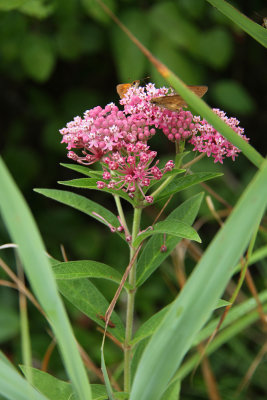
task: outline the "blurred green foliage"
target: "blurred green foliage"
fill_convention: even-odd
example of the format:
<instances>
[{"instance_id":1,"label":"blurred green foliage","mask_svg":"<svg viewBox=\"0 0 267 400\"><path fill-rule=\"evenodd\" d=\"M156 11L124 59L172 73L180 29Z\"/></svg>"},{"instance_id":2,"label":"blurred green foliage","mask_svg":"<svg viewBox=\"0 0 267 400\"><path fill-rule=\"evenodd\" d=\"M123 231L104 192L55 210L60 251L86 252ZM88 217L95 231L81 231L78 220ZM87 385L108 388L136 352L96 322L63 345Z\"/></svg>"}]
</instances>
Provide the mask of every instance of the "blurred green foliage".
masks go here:
<instances>
[{"instance_id":1,"label":"blurred green foliage","mask_svg":"<svg viewBox=\"0 0 267 400\"><path fill-rule=\"evenodd\" d=\"M115 87L118 83L147 78L160 86L165 83L143 55L94 0L0 0L0 73L2 122L0 144L3 156L35 215L48 250L55 258L62 259L59 244L64 245L69 259L92 259L103 262L123 271L128 261L127 247L106 229L78 212L44 198L33 192L34 187L58 187L56 181L77 177L76 173L60 167L59 162L66 162L66 149L60 142L61 138L58 130L77 115L82 115L86 109L118 100ZM223 109L230 115L238 117L253 145L265 156L267 148L264 136L267 123L267 97L266 50L203 0L149 1L124 1L106 0L105 2L131 31L160 59L188 84L204 84L210 87L205 99L211 106ZM263 340L261 332L253 326L241 342L234 341L210 358L224 391L224 399L232 398L232 388L238 385L258 349L257 342ZM174 298L178 290L170 259L141 289L136 301L137 309L136 326ZM234 165L228 161L221 167L206 159L201 161L198 170L223 171L226 176L209 184L226 200L234 204L254 170L241 155ZM8 307L0 312L0 340L6 340L6 351L14 361L21 362L18 338L18 315L15 291L0 288L0 298L5 300ZM69 311L79 339L96 363L99 363L101 335L90 321L68 305ZM45 323L30 306L31 329L34 355L39 364L49 343L49 337L44 335ZM267 13L266 0L246 1L236 0L235 5L250 18L261 24ZM262 364L255 374L255 382L248 391L248 398L266 395L266 390L260 380L267 367ZM184 399L200 398L205 392L202 379L198 375L193 385L183 387ZM116 212L114 204L109 195L91 191L87 196ZM119 350L111 343L107 343L106 361L113 362L115 369L120 358ZM172 150L171 145L162 137L153 137L152 146L168 155ZM56 353L51 360L51 370L60 376L62 367ZM210 225L206 228L203 246L213 237L217 227ZM158 209L154 205L145 216L146 224L157 214ZM114 293L114 285L105 284L105 293L110 300ZM0 220L1 244L9 241ZM5 250L4 256L9 265L15 265L10 251ZM181 194L184 199L203 189L194 188ZM262 264L259 280L266 280L266 265ZM204 204L200 212L202 217L209 214ZM188 259L188 272L192 267L192 262ZM257 337L251 345L248 338ZM7 278L0 270L0 279ZM175 204L180 201L180 197L174 199ZM241 356L244 361L236 365ZM103 283L96 282L102 290Z\"/></svg>"}]
</instances>

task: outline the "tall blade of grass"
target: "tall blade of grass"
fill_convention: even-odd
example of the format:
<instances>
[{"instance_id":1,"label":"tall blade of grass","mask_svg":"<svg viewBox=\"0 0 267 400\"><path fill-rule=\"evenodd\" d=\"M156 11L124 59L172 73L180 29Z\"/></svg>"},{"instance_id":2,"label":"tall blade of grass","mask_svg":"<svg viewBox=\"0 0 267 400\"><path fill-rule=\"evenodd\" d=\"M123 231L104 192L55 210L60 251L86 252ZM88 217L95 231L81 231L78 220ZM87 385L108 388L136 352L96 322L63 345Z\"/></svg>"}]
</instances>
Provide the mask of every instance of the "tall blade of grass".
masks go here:
<instances>
[{"instance_id":1,"label":"tall blade of grass","mask_svg":"<svg viewBox=\"0 0 267 400\"><path fill-rule=\"evenodd\" d=\"M106 388L108 396L109 396L109 400L115 400L114 397L112 387L109 378L108 373L106 367L104 355L104 345L105 337L103 337L103 339L101 347L101 368L104 378Z\"/></svg>"},{"instance_id":2,"label":"tall blade of grass","mask_svg":"<svg viewBox=\"0 0 267 400\"><path fill-rule=\"evenodd\" d=\"M29 209L11 176L0 158L1 193L0 200L0 209L4 221L14 242L18 245L18 250L28 278L35 294L48 317L60 348L67 371L70 379L76 392L81 400L91 400L91 392L89 383L85 369L82 362L68 318L61 299L59 295L51 267L46 255L44 245L35 222Z\"/></svg>"},{"instance_id":3,"label":"tall blade of grass","mask_svg":"<svg viewBox=\"0 0 267 400\"><path fill-rule=\"evenodd\" d=\"M230 19L243 30L246 32L257 41L265 47L267 47L267 32L265 28L251 20L230 4L223 0L206 0L211 4L227 17Z\"/></svg>"},{"instance_id":4,"label":"tall blade of grass","mask_svg":"<svg viewBox=\"0 0 267 400\"><path fill-rule=\"evenodd\" d=\"M1 358L0 361L0 394L6 398L10 400L47 400L47 397L40 393L36 390L11 366L5 360Z\"/></svg>"},{"instance_id":5,"label":"tall blade of grass","mask_svg":"<svg viewBox=\"0 0 267 400\"><path fill-rule=\"evenodd\" d=\"M196 335L211 315L214 306L222 294L237 262L244 251L252 235L264 212L267 202L267 160L265 162L241 197L234 210L223 227L216 236L210 245L187 282L181 293L173 303L158 329L152 337L143 354L134 379L130 400L158 400L161 396L173 375L179 366L184 356L192 344Z\"/></svg>"}]
</instances>

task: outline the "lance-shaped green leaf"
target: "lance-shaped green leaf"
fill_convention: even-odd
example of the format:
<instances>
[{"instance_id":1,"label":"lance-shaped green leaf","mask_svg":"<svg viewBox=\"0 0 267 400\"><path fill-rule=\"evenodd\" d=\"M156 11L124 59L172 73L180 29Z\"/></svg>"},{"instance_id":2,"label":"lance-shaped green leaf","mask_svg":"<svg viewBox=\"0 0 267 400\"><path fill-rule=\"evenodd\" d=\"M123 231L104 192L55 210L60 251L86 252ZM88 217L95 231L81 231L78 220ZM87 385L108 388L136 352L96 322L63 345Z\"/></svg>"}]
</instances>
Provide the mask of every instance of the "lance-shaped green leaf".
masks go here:
<instances>
[{"instance_id":1,"label":"lance-shaped green leaf","mask_svg":"<svg viewBox=\"0 0 267 400\"><path fill-rule=\"evenodd\" d=\"M260 25L256 23L247 17L237 9L230 4L224 0L206 0L211 4L227 17L230 19L243 30L265 47L267 47L267 38L266 29Z\"/></svg>"},{"instance_id":2,"label":"lance-shaped green leaf","mask_svg":"<svg viewBox=\"0 0 267 400\"><path fill-rule=\"evenodd\" d=\"M135 375L129 400L159 400L166 389L168 384L181 362L184 356L191 346L197 334L207 321L210 316L214 306L222 294L232 274L235 265L246 248L251 237L258 227L267 204L267 162L266 160L240 199L237 205L219 232L215 237L191 275L180 294L172 304L169 310L156 331L151 338L143 353Z\"/></svg>"},{"instance_id":3,"label":"lance-shaped green leaf","mask_svg":"<svg viewBox=\"0 0 267 400\"><path fill-rule=\"evenodd\" d=\"M2 355L0 358L0 394L4 396L4 398L11 400L48 400L49 398L40 393L35 389L17 372L13 366L11 366L9 362L5 360Z\"/></svg>"},{"instance_id":4,"label":"lance-shaped green leaf","mask_svg":"<svg viewBox=\"0 0 267 400\"><path fill-rule=\"evenodd\" d=\"M80 188L96 190L103 191L111 194L116 195L124 199L132 204L134 204L133 199L132 201L129 195L122 190L117 190L105 188L102 189L98 189L97 184L98 179L92 178L78 178L80 179L76 179L67 181L59 181L58 183L63 185Z\"/></svg>"},{"instance_id":5,"label":"lance-shaped green leaf","mask_svg":"<svg viewBox=\"0 0 267 400\"><path fill-rule=\"evenodd\" d=\"M59 263L53 265L53 271L56 278L57 279L65 280L87 278L100 278L109 280L119 284L122 278L121 274L113 268L105 264L99 262L88 260L81 260L77 261L72 261ZM130 289L131 287L126 281L123 287L126 289Z\"/></svg>"},{"instance_id":6,"label":"lance-shaped green leaf","mask_svg":"<svg viewBox=\"0 0 267 400\"><path fill-rule=\"evenodd\" d=\"M60 165L67 168L75 171L84 175L94 178L102 178L103 172L104 171L97 171L89 168L85 166L75 164L71 164L61 163Z\"/></svg>"},{"instance_id":7,"label":"lance-shaped green leaf","mask_svg":"<svg viewBox=\"0 0 267 400\"><path fill-rule=\"evenodd\" d=\"M200 238L196 231L190 225L183 222L177 219L173 219L160 222L156 224L152 227L144 232L139 234L133 243L133 247L138 247L141 242L145 239L150 236L155 235L162 233L167 235L176 236L181 238L185 238L190 240L194 240L198 242L202 242Z\"/></svg>"},{"instance_id":8,"label":"lance-shaped green leaf","mask_svg":"<svg viewBox=\"0 0 267 400\"><path fill-rule=\"evenodd\" d=\"M26 377L30 368L33 386L43 394L50 400L77 400L77 396L73 393L73 389L69 383L59 379L43 371L39 370L35 368L31 368L21 365L20 368ZM97 384L91 385L92 393L92 400L107 400L107 395L106 390L104 385Z\"/></svg>"},{"instance_id":9,"label":"lance-shaped green leaf","mask_svg":"<svg viewBox=\"0 0 267 400\"><path fill-rule=\"evenodd\" d=\"M34 293L46 314L57 340L66 369L74 389L80 399L91 400L91 392L87 374L81 359L72 329L60 296L58 292L56 283L40 234L30 211L22 196L5 166L3 161L0 159L1 190L0 203L0 208L3 219L10 233L12 239L18 246L18 251L27 275Z\"/></svg>"},{"instance_id":10,"label":"lance-shaped green leaf","mask_svg":"<svg viewBox=\"0 0 267 400\"><path fill-rule=\"evenodd\" d=\"M107 223L116 228L118 228L120 225L119 221L113 213L104 207L93 201L83 196L67 191L51 189L33 189L37 192L47 197L58 201L63 204L68 205L88 215L109 227ZM116 232L121 238L125 240L125 236L117 231ZM98 216L102 216L107 222L106 222Z\"/></svg>"},{"instance_id":11,"label":"lance-shaped green leaf","mask_svg":"<svg viewBox=\"0 0 267 400\"><path fill-rule=\"evenodd\" d=\"M64 296L76 307L91 319L95 321L99 325L104 328L105 327L105 323L103 319L106 312L108 308L109 304L108 302L102 294L93 284L93 283L86 279L62 280L57 279L57 282L59 289ZM113 311L111 318L110 324L107 330L121 342L124 340L124 327L122 322L118 315Z\"/></svg>"},{"instance_id":12,"label":"lance-shaped green leaf","mask_svg":"<svg viewBox=\"0 0 267 400\"><path fill-rule=\"evenodd\" d=\"M167 197L192 186L208 180L222 176L222 174L220 173L201 172L199 173L195 173L191 175L186 175L182 177L176 177L170 182L168 186L159 193L159 195L155 196L154 202L155 200L155 202L163 199Z\"/></svg>"},{"instance_id":13,"label":"lance-shaped green leaf","mask_svg":"<svg viewBox=\"0 0 267 400\"><path fill-rule=\"evenodd\" d=\"M172 236L167 236L164 242L164 238L162 234L150 237L138 261L137 266L137 286L142 285L146 280L161 264L172 251L176 245L180 242L181 238ZM177 219L188 224L192 224L197 215L203 196L202 192L187 200L179 206L167 217L165 221L169 221L173 218L177 218ZM165 243L167 250L166 252L161 252L160 250L163 243Z\"/></svg>"}]
</instances>

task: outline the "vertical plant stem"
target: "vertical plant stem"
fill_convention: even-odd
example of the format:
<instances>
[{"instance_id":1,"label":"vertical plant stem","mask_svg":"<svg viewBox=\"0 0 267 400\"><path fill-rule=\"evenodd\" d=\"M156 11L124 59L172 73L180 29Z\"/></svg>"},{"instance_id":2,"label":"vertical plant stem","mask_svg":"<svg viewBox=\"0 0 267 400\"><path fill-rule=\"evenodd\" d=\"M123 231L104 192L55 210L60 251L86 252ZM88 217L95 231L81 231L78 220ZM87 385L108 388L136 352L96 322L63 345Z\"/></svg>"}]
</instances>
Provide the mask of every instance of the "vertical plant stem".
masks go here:
<instances>
[{"instance_id":1,"label":"vertical plant stem","mask_svg":"<svg viewBox=\"0 0 267 400\"><path fill-rule=\"evenodd\" d=\"M124 392L130 392L131 380L131 367L132 347L130 343L132 336L133 323L134 311L134 304L136 289L135 290L136 276L136 261L132 267L129 276L129 283L133 286L133 290L129 291L127 298L126 328L125 335L124 363ZM132 243L133 243L139 231L140 226L140 222L142 210L141 208L135 208L134 211L133 223L132 232ZM130 260L131 260L136 250L132 245L130 253Z\"/></svg>"},{"instance_id":2,"label":"vertical plant stem","mask_svg":"<svg viewBox=\"0 0 267 400\"><path fill-rule=\"evenodd\" d=\"M118 213L121 220L121 222L125 230L126 235L130 236L126 221L123 210L121 204L120 197L118 195L114 195L114 197Z\"/></svg>"}]
</instances>

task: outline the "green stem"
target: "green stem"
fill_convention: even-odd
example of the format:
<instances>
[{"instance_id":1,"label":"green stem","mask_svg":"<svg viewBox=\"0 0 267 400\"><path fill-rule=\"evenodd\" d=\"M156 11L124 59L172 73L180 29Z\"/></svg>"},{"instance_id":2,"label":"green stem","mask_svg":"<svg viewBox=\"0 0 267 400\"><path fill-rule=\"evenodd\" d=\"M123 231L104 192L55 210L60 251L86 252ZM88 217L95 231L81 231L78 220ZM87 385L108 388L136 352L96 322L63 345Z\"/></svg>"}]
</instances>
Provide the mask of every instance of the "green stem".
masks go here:
<instances>
[{"instance_id":1,"label":"green stem","mask_svg":"<svg viewBox=\"0 0 267 400\"><path fill-rule=\"evenodd\" d=\"M134 310L134 303L136 290L135 286L136 282L136 263L134 263L131 269L129 276L129 282L133 289L128 292L127 299L126 325L125 337L124 356L124 392L130 392L131 380L131 369L132 347L130 344L132 337L133 324ZM132 243L133 243L138 233L140 228L140 224L142 209L140 208L135 208L134 211L133 223L132 232ZM135 253L136 248L132 246L130 253L130 261Z\"/></svg>"},{"instance_id":2,"label":"green stem","mask_svg":"<svg viewBox=\"0 0 267 400\"><path fill-rule=\"evenodd\" d=\"M130 235L129 232L126 221L123 210L121 204L120 197L118 195L114 195L114 197L117 209L120 219L125 231L126 235L128 236Z\"/></svg>"}]
</instances>

